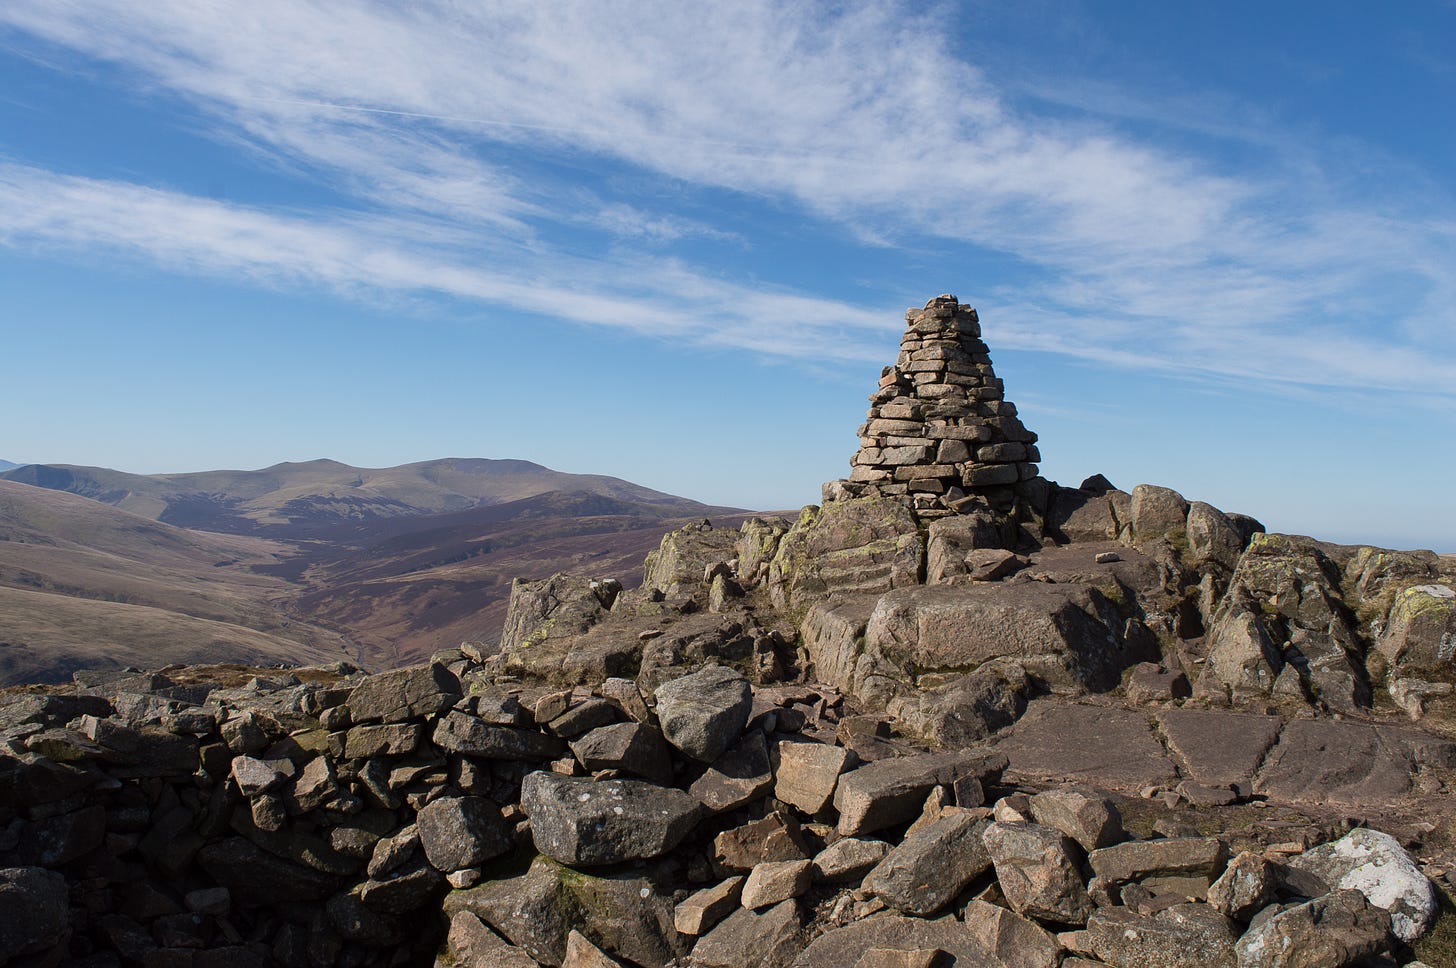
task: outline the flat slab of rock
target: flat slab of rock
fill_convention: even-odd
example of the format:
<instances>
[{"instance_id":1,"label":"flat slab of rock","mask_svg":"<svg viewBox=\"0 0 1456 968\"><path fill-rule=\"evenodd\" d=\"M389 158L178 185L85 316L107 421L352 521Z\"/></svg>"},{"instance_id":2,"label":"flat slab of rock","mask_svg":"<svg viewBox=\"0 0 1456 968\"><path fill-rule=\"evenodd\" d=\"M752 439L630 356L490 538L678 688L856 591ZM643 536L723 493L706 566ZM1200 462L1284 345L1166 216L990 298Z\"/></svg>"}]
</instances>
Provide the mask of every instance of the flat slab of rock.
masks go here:
<instances>
[{"instance_id":1,"label":"flat slab of rock","mask_svg":"<svg viewBox=\"0 0 1456 968\"><path fill-rule=\"evenodd\" d=\"M682 934L695 936L702 935L739 907L742 889L745 878L739 874L726 879L718 884L698 891L679 904L674 910L674 927Z\"/></svg>"},{"instance_id":2,"label":"flat slab of rock","mask_svg":"<svg viewBox=\"0 0 1456 968\"><path fill-rule=\"evenodd\" d=\"M707 968L756 968L760 965L781 964L790 957L800 929L800 918L796 902L790 899L761 911L741 907L699 940L692 950L692 963Z\"/></svg>"},{"instance_id":3,"label":"flat slab of rock","mask_svg":"<svg viewBox=\"0 0 1456 968\"><path fill-rule=\"evenodd\" d=\"M967 929L997 960L990 963L1009 968L1055 968L1059 965L1062 948L1056 938L1035 922L1005 908L978 899L971 901L964 911L964 923Z\"/></svg>"},{"instance_id":4,"label":"flat slab of rock","mask_svg":"<svg viewBox=\"0 0 1456 968\"><path fill-rule=\"evenodd\" d=\"M1212 837L1179 837L1128 842L1091 852L1088 857L1089 866L1097 876L1116 883L1138 882L1154 892L1182 893L1186 896L1206 898L1209 886L1223 873L1228 858L1227 847L1223 841Z\"/></svg>"},{"instance_id":5,"label":"flat slab of rock","mask_svg":"<svg viewBox=\"0 0 1456 968\"><path fill-rule=\"evenodd\" d=\"M890 852L891 846L884 841L847 837L841 837L813 858L815 880L827 883L843 883L859 881Z\"/></svg>"},{"instance_id":6,"label":"flat slab of rock","mask_svg":"<svg viewBox=\"0 0 1456 968\"><path fill-rule=\"evenodd\" d=\"M809 888L812 878L812 865L808 859L760 863L754 867L743 884L741 892L742 906L746 908L763 908L803 894Z\"/></svg>"},{"instance_id":7,"label":"flat slab of rock","mask_svg":"<svg viewBox=\"0 0 1456 968\"><path fill-rule=\"evenodd\" d=\"M852 836L877 830L910 820L919 814L925 798L934 786L954 784L958 780L968 777L976 777L983 785L1000 775L1006 764L1006 758L999 752L965 751L924 754L877 761L840 775L833 803L839 813L838 832L844 836Z\"/></svg>"},{"instance_id":8,"label":"flat slab of rock","mask_svg":"<svg viewBox=\"0 0 1456 968\"><path fill-rule=\"evenodd\" d=\"M1148 786L1168 784L1176 779L1176 767L1152 731L1144 712L1042 700L1030 704L1024 717L992 747L1008 757L1007 779L1012 782L1082 782L1117 791L1135 793Z\"/></svg>"},{"instance_id":9,"label":"flat slab of rock","mask_svg":"<svg viewBox=\"0 0 1456 968\"><path fill-rule=\"evenodd\" d=\"M1118 968L1235 968L1234 946L1238 936L1233 922L1206 905L1188 903L1173 906L1148 916L1142 916L1120 907L1098 909L1089 919L1086 932L1090 945L1100 960Z\"/></svg>"},{"instance_id":10,"label":"flat slab of rock","mask_svg":"<svg viewBox=\"0 0 1456 968\"><path fill-rule=\"evenodd\" d=\"M1120 813L1114 803L1108 798L1089 792L1077 790L1051 790L1032 796L1030 802L1032 818L1038 823L1058 830L1078 843L1085 852L1113 845L1126 838Z\"/></svg>"},{"instance_id":11,"label":"flat slab of rock","mask_svg":"<svg viewBox=\"0 0 1456 968\"><path fill-rule=\"evenodd\" d=\"M991 858L980 838L988 823L969 813L956 812L941 817L910 834L873 869L865 880L864 887L897 911L924 917L939 911L951 902L964 887L991 867Z\"/></svg>"},{"instance_id":12,"label":"flat slab of rock","mask_svg":"<svg viewBox=\"0 0 1456 968\"><path fill-rule=\"evenodd\" d=\"M462 693L458 679L446 668L432 664L425 666L389 671L368 677L351 691L347 701L352 720L357 723L376 721L391 723L435 715L449 708L461 698Z\"/></svg>"},{"instance_id":13,"label":"flat slab of rock","mask_svg":"<svg viewBox=\"0 0 1456 968\"><path fill-rule=\"evenodd\" d=\"M711 812L720 813L736 809L767 795L773 785L774 779L768 748L761 732L752 732L723 754L690 786L688 792Z\"/></svg>"},{"instance_id":14,"label":"flat slab of rock","mask_svg":"<svg viewBox=\"0 0 1456 968\"><path fill-rule=\"evenodd\" d=\"M803 950L793 963L793 968L847 968L856 964L865 951L872 949L914 951L939 949L947 956L942 964L958 965L976 968L997 964L962 923L952 918L932 920L885 914L879 914L824 933Z\"/></svg>"},{"instance_id":15,"label":"flat slab of rock","mask_svg":"<svg viewBox=\"0 0 1456 968\"><path fill-rule=\"evenodd\" d=\"M528 773L522 784L521 805L530 820L536 847L545 855L570 866L602 865L657 856L675 847L691 830L701 814L701 804L682 791L635 780L595 780L544 772Z\"/></svg>"},{"instance_id":16,"label":"flat slab of rock","mask_svg":"<svg viewBox=\"0 0 1456 968\"><path fill-rule=\"evenodd\" d=\"M1414 729L1323 719L1307 719L1288 722L1270 753L1256 782L1255 790L1274 798L1296 801L1359 803L1390 801L1410 793L1413 774L1418 771L1438 776L1449 775L1456 766L1456 743Z\"/></svg>"},{"instance_id":17,"label":"flat slab of rock","mask_svg":"<svg viewBox=\"0 0 1456 968\"><path fill-rule=\"evenodd\" d=\"M1283 725L1280 717L1186 707L1160 710L1157 721L1170 749L1186 776L1204 784L1225 785L1236 783L1251 783L1261 763L1278 738Z\"/></svg>"}]
</instances>

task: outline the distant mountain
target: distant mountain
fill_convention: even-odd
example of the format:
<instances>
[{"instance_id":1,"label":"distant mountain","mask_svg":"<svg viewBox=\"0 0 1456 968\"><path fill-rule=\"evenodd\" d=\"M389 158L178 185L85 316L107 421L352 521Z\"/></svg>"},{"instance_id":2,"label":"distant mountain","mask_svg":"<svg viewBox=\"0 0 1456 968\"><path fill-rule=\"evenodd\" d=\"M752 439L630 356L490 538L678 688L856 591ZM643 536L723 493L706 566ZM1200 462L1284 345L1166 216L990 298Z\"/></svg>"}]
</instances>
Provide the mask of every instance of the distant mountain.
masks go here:
<instances>
[{"instance_id":1,"label":"distant mountain","mask_svg":"<svg viewBox=\"0 0 1456 968\"><path fill-rule=\"evenodd\" d=\"M0 472L3 472L15 469L26 465L19 464L6 460L0 459Z\"/></svg>"},{"instance_id":2,"label":"distant mountain","mask_svg":"<svg viewBox=\"0 0 1456 968\"><path fill-rule=\"evenodd\" d=\"M703 505L611 477L561 473L524 460L444 459L384 468L360 468L329 460L281 464L255 471L214 471L182 474L138 475L101 468L67 465L31 465L0 473L1 479L77 494L147 517L184 527L228 533L302 537L341 524L459 510L504 503L552 491L581 491L630 502L661 507L666 513L693 514L709 510Z\"/></svg>"},{"instance_id":3,"label":"distant mountain","mask_svg":"<svg viewBox=\"0 0 1456 968\"><path fill-rule=\"evenodd\" d=\"M746 511L712 507L606 476L562 474L525 460L442 460L381 469L356 468L331 461L280 464L263 470L144 476L91 467L34 464L0 474L0 684L62 678L78 667L213 661L322 661L343 655L374 669L405 664L465 640L494 642L499 635L512 578L542 578L562 569L620 579L627 588L641 584L643 556L669 531L705 517L733 526Z\"/></svg>"},{"instance_id":4,"label":"distant mountain","mask_svg":"<svg viewBox=\"0 0 1456 968\"><path fill-rule=\"evenodd\" d=\"M273 604L293 592L287 581L266 572L297 553L293 546L256 538L196 532L153 521L77 496L0 480L0 684L65 679L74 668L128 665L156 667L173 662L256 660L261 663L327 661L352 655L341 635L289 617Z\"/></svg>"}]
</instances>

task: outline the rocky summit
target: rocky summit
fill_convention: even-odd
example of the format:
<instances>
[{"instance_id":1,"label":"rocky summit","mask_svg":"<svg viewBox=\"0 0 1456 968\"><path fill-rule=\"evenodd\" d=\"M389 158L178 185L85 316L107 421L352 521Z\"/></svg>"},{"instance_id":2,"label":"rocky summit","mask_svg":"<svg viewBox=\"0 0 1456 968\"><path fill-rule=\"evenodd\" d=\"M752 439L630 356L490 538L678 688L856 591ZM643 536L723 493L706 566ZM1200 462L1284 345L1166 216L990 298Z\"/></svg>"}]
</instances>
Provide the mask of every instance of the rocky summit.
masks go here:
<instances>
[{"instance_id":1,"label":"rocky summit","mask_svg":"<svg viewBox=\"0 0 1456 968\"><path fill-rule=\"evenodd\" d=\"M732 529L702 522L665 534L633 590L618 575L568 574L515 583L499 649L467 643L418 666L370 675L348 664L278 671L230 666L80 671L69 684L0 692L0 964L96 966L581 966L1120 968L1316 968L1456 965L1456 739L1456 562L1430 553L1337 545L1268 531L1257 521L1148 484L1121 491L1100 475L1068 488L1038 476L1036 448L994 375L974 311L945 295L910 313L899 360L884 373L849 474L793 519L755 517Z\"/></svg>"}]
</instances>

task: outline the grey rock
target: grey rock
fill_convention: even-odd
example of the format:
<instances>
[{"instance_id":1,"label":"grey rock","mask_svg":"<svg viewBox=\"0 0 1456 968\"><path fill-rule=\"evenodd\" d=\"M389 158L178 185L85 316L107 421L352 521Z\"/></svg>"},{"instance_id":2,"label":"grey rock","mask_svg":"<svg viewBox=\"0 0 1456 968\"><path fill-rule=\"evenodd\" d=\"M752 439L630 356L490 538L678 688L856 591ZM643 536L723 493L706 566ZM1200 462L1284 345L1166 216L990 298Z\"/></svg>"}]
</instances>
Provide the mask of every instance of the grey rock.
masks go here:
<instances>
[{"instance_id":1,"label":"grey rock","mask_svg":"<svg viewBox=\"0 0 1456 968\"><path fill-rule=\"evenodd\" d=\"M535 968L539 963L523 950L504 941L489 928L479 917L467 910L459 910L451 917L447 940L448 948L460 968Z\"/></svg>"},{"instance_id":2,"label":"grey rock","mask_svg":"<svg viewBox=\"0 0 1456 968\"><path fill-rule=\"evenodd\" d=\"M1088 919L1086 933L1091 947L1101 961L1119 968L1235 968L1234 944L1238 936L1231 921L1205 904L1186 903L1176 905L1146 916L1138 915L1122 907L1100 908Z\"/></svg>"},{"instance_id":3,"label":"grey rock","mask_svg":"<svg viewBox=\"0 0 1456 968\"><path fill-rule=\"evenodd\" d=\"M1112 846L1126 838L1120 813L1111 799L1083 791L1067 789L1047 791L1030 797L1030 810L1036 823L1056 829L1076 842L1086 851Z\"/></svg>"},{"instance_id":4,"label":"grey rock","mask_svg":"<svg viewBox=\"0 0 1456 968\"><path fill-rule=\"evenodd\" d=\"M891 846L884 841L847 837L841 837L814 857L813 864L815 880L827 883L839 883L858 882L890 852Z\"/></svg>"},{"instance_id":5,"label":"grey rock","mask_svg":"<svg viewBox=\"0 0 1456 968\"><path fill-rule=\"evenodd\" d=\"M853 836L878 830L909 820L918 814L927 794L937 785L949 785L966 777L975 777L984 785L999 777L1006 764L1006 758L1000 753L967 750L955 752L926 754L876 761L841 775L834 798L834 805L839 814L838 830L842 836Z\"/></svg>"},{"instance_id":6,"label":"grey rock","mask_svg":"<svg viewBox=\"0 0 1456 968\"><path fill-rule=\"evenodd\" d=\"M512 829L505 824L496 803L482 797L441 797L426 804L417 815L420 842L429 861L437 870L447 873L478 866L511 850L515 843Z\"/></svg>"},{"instance_id":7,"label":"grey rock","mask_svg":"<svg viewBox=\"0 0 1456 968\"><path fill-rule=\"evenodd\" d=\"M708 811L719 813L733 810L766 796L775 782L766 742L761 732L752 732L718 758L688 789L689 795L701 802Z\"/></svg>"},{"instance_id":8,"label":"grey rock","mask_svg":"<svg viewBox=\"0 0 1456 968\"><path fill-rule=\"evenodd\" d=\"M701 584L707 569L714 565L736 559L740 535L739 529L713 527L709 522L705 521L665 534L657 550L648 554L644 567L644 587L658 589L669 595L678 595Z\"/></svg>"},{"instance_id":9,"label":"grey rock","mask_svg":"<svg viewBox=\"0 0 1456 968\"><path fill-rule=\"evenodd\" d=\"M1181 837L1142 841L1133 841L1093 851L1088 856L1089 865L1097 876L1119 885L1137 881L1153 892L1180 893L1186 896L1206 898L1209 886L1223 873L1227 863L1227 846L1222 840L1212 837Z\"/></svg>"},{"instance_id":10,"label":"grey rock","mask_svg":"<svg viewBox=\"0 0 1456 968\"><path fill-rule=\"evenodd\" d=\"M1261 854L1245 850L1232 859L1223 873L1208 889L1208 902L1215 910L1237 921L1247 922L1276 899L1278 882L1274 866Z\"/></svg>"},{"instance_id":11,"label":"grey rock","mask_svg":"<svg viewBox=\"0 0 1456 968\"><path fill-rule=\"evenodd\" d=\"M773 968L787 964L793 957L801 925L796 900L788 899L761 912L743 906L698 940L692 950L692 963L707 968Z\"/></svg>"},{"instance_id":12,"label":"grey rock","mask_svg":"<svg viewBox=\"0 0 1456 968\"><path fill-rule=\"evenodd\" d=\"M461 698L462 692L458 679L445 667L435 664L390 671L365 678L350 694L347 702L353 722L360 723L375 721L393 723L436 715L451 706Z\"/></svg>"},{"instance_id":13,"label":"grey rock","mask_svg":"<svg viewBox=\"0 0 1456 968\"><path fill-rule=\"evenodd\" d=\"M1056 968L1060 962L1062 947L1052 935L1035 922L1003 907L977 899L970 902L964 912L964 922L967 930L981 946L989 952L998 968Z\"/></svg>"},{"instance_id":14,"label":"grey rock","mask_svg":"<svg viewBox=\"0 0 1456 968\"><path fill-rule=\"evenodd\" d=\"M562 965L570 932L578 929L610 956L648 968L660 968L669 960L686 954L686 946L674 927L672 904L648 877L626 874L602 877L564 867L546 857L537 857L525 874L514 877L484 880L475 887L449 892L442 903L445 916L452 918L462 910L475 915L540 964Z\"/></svg>"},{"instance_id":15,"label":"grey rock","mask_svg":"<svg viewBox=\"0 0 1456 968\"><path fill-rule=\"evenodd\" d=\"M712 762L737 740L747 722L752 704L751 690L747 679L735 671L723 666L710 665L694 673L663 684L656 689L657 713L664 736L669 743L690 757L705 762Z\"/></svg>"},{"instance_id":16,"label":"grey rock","mask_svg":"<svg viewBox=\"0 0 1456 968\"><path fill-rule=\"evenodd\" d=\"M599 622L607 613L621 589L620 583L586 576L558 573L546 579L532 581L518 578L513 581L501 638L501 655L528 651L551 639L563 639L580 635Z\"/></svg>"},{"instance_id":17,"label":"grey rock","mask_svg":"<svg viewBox=\"0 0 1456 968\"><path fill-rule=\"evenodd\" d=\"M1261 769L1254 790L1289 801L1358 803L1396 799L1412 791L1412 778L1423 773L1440 773L1456 767L1456 743L1429 733L1401 727L1317 718L1293 720L1285 726Z\"/></svg>"},{"instance_id":18,"label":"grey rock","mask_svg":"<svg viewBox=\"0 0 1456 968\"><path fill-rule=\"evenodd\" d=\"M1180 493L1168 488L1144 484L1135 486L1132 491L1131 512L1132 537L1135 542L1140 543L1158 538L1180 538L1186 536L1186 523L1190 506Z\"/></svg>"},{"instance_id":19,"label":"grey rock","mask_svg":"<svg viewBox=\"0 0 1456 968\"><path fill-rule=\"evenodd\" d=\"M983 828L982 839L994 865L1001 890L1014 911L1035 919L1060 924L1084 924L1092 911L1092 902L1082 882L1079 864L1074 853L1077 849L1067 837L1051 828L1029 823L993 823Z\"/></svg>"},{"instance_id":20,"label":"grey rock","mask_svg":"<svg viewBox=\"0 0 1456 968\"><path fill-rule=\"evenodd\" d=\"M886 914L876 915L827 931L814 940L793 962L794 968L846 968L857 964L864 952L873 949L893 951L912 951L939 950L945 952L949 963L964 966L997 966L991 954L963 924L949 917L932 920Z\"/></svg>"},{"instance_id":21,"label":"grey rock","mask_svg":"<svg viewBox=\"0 0 1456 968\"><path fill-rule=\"evenodd\" d=\"M989 870L992 862L981 836L988 824L970 813L957 811L947 814L915 831L886 855L865 879L864 888L878 896L889 906L905 913L925 917L943 909L974 879Z\"/></svg>"},{"instance_id":22,"label":"grey rock","mask_svg":"<svg viewBox=\"0 0 1456 968\"><path fill-rule=\"evenodd\" d=\"M572 741L570 745L575 756L585 769L592 772L610 769L622 770L664 785L672 783L673 777L671 757L668 745L657 728L638 722L612 724L596 728Z\"/></svg>"},{"instance_id":23,"label":"grey rock","mask_svg":"<svg viewBox=\"0 0 1456 968\"><path fill-rule=\"evenodd\" d=\"M740 900L745 878L739 874L726 879L715 885L698 891L679 904L674 911L674 924L678 932L687 935L698 936L705 933L740 906Z\"/></svg>"},{"instance_id":24,"label":"grey rock","mask_svg":"<svg viewBox=\"0 0 1456 968\"><path fill-rule=\"evenodd\" d=\"M207 844L197 852L197 862L216 883L229 889L233 897L246 903L268 905L283 903L319 901L333 893L339 882L337 878L267 853L244 838L232 837Z\"/></svg>"},{"instance_id":25,"label":"grey rock","mask_svg":"<svg viewBox=\"0 0 1456 968\"><path fill-rule=\"evenodd\" d=\"M69 894L65 878L59 873L36 867L13 867L0 870L0 949L8 958L41 952L58 945L69 934Z\"/></svg>"},{"instance_id":26,"label":"grey rock","mask_svg":"<svg viewBox=\"0 0 1456 968\"><path fill-rule=\"evenodd\" d=\"M812 880L812 866L809 860L766 861L754 866L743 883L741 891L742 907L758 909L800 896L808 890Z\"/></svg>"},{"instance_id":27,"label":"grey rock","mask_svg":"<svg viewBox=\"0 0 1456 968\"><path fill-rule=\"evenodd\" d=\"M809 816L815 815L831 803L840 776L852 763L853 754L843 747L823 743L784 740L775 744L773 750L773 768L774 796L783 803L790 804Z\"/></svg>"},{"instance_id":28,"label":"grey rock","mask_svg":"<svg viewBox=\"0 0 1456 968\"><path fill-rule=\"evenodd\" d=\"M534 730L493 725L473 716L453 710L439 721L433 733L433 744L444 750L490 759L511 760L546 760L560 756L565 747L559 739Z\"/></svg>"},{"instance_id":29,"label":"grey rock","mask_svg":"<svg viewBox=\"0 0 1456 968\"><path fill-rule=\"evenodd\" d=\"M877 497L865 497L827 503L820 507L808 506L781 540L769 570L769 590L775 606L799 611L833 594L865 594L918 584L925 560L925 546L918 527L908 508L898 501Z\"/></svg>"},{"instance_id":30,"label":"grey rock","mask_svg":"<svg viewBox=\"0 0 1456 968\"><path fill-rule=\"evenodd\" d=\"M1411 943L1425 933L1437 913L1437 901L1434 887L1396 839L1387 834L1366 828L1357 828L1338 840L1311 849L1289 860L1288 868L1316 877L1332 891L1348 890L1359 891L1368 901L1390 914L1392 931L1404 942Z\"/></svg>"},{"instance_id":31,"label":"grey rock","mask_svg":"<svg viewBox=\"0 0 1456 968\"><path fill-rule=\"evenodd\" d=\"M1282 911L1267 919L1255 923L1237 942L1237 968L1338 968L1365 964L1371 959L1390 950L1391 922L1387 912L1371 905L1359 891L1341 890Z\"/></svg>"},{"instance_id":32,"label":"grey rock","mask_svg":"<svg viewBox=\"0 0 1456 968\"><path fill-rule=\"evenodd\" d=\"M701 814L701 804L681 791L634 780L595 780L538 772L527 775L522 784L521 805L531 822L532 834L538 850L562 863L577 866L603 865L658 856L676 846L691 830Z\"/></svg>"}]
</instances>

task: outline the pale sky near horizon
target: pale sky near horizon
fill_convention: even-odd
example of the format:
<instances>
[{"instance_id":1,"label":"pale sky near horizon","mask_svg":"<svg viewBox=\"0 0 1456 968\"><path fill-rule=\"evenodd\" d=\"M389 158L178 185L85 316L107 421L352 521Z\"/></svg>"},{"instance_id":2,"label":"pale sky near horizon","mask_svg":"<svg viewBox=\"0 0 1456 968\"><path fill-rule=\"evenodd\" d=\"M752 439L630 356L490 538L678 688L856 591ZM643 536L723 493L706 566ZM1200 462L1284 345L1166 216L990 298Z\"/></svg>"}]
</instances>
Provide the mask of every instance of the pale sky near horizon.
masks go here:
<instances>
[{"instance_id":1,"label":"pale sky near horizon","mask_svg":"<svg viewBox=\"0 0 1456 968\"><path fill-rule=\"evenodd\" d=\"M323 457L371 467L449 456L529 459L563 471L609 474L714 504L787 509L818 500L820 482L844 475L879 367L893 361L905 309L946 291L977 307L999 376L1042 445L1044 475L1071 485L1098 471L1122 487L1156 482L1283 530L1340 541L1456 549L1456 2L956 2L938 3L371 2L367 0L8 0L0 6L0 409L0 459L101 465L141 473L253 467Z\"/></svg>"}]
</instances>

